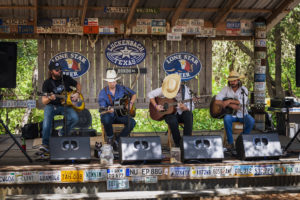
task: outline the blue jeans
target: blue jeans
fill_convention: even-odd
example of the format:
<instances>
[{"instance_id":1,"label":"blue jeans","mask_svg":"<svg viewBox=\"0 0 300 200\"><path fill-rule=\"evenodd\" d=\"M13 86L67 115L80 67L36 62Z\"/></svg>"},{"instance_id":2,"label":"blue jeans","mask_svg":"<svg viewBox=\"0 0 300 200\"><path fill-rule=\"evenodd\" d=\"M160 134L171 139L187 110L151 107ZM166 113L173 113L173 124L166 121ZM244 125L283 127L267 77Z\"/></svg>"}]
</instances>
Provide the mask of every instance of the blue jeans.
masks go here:
<instances>
[{"instance_id":1,"label":"blue jeans","mask_svg":"<svg viewBox=\"0 0 300 200\"><path fill-rule=\"evenodd\" d=\"M122 116L120 117L115 114L114 115L109 113L105 114L102 114L101 117L101 123L103 124L106 134L107 138L112 138L113 136L113 129L112 124L124 124L125 126L121 132L119 137L117 139L118 141L120 136L121 137L127 137L136 125L136 121L132 118L130 118L130 125L129 127L128 120L128 116Z\"/></svg>"},{"instance_id":2,"label":"blue jeans","mask_svg":"<svg viewBox=\"0 0 300 200\"><path fill-rule=\"evenodd\" d=\"M224 119L224 124L227 136L228 145L229 144L233 144L232 128L232 123L235 122L239 122L243 123L243 118L240 118L234 117L231 115L225 115L223 121ZM245 118L245 129L244 127L245 132L241 134L249 134L253 128L255 121L251 115L247 114L244 118Z\"/></svg>"},{"instance_id":3,"label":"blue jeans","mask_svg":"<svg viewBox=\"0 0 300 200\"><path fill-rule=\"evenodd\" d=\"M79 118L76 112L73 108L69 107L68 106L64 108L64 106L55 106L51 104L47 104L44 110L44 118L43 123L42 136L43 138L42 143L45 145L49 145L49 139L51 135L51 131L52 127L53 119L55 115L64 115L64 109L66 109L67 126L66 131L67 129L67 133L76 125L79 120ZM62 134L64 134L64 128L62 128Z\"/></svg>"}]
</instances>

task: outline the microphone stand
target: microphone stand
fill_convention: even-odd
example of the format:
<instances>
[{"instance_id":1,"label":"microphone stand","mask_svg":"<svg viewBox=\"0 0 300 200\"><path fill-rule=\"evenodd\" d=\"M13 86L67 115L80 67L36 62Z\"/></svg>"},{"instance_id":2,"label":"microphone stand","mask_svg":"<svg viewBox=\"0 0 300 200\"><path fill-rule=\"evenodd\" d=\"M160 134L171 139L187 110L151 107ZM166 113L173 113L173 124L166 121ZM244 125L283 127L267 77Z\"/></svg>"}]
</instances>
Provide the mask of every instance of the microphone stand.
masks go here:
<instances>
[{"instance_id":1,"label":"microphone stand","mask_svg":"<svg viewBox=\"0 0 300 200\"><path fill-rule=\"evenodd\" d=\"M241 106L243 106L242 110L243 118L243 133L245 133L245 95L248 95L246 94L245 93L245 92L243 88L241 88L242 99L243 105Z\"/></svg>"},{"instance_id":2,"label":"microphone stand","mask_svg":"<svg viewBox=\"0 0 300 200\"><path fill-rule=\"evenodd\" d=\"M61 71L62 85L63 83L65 93L64 106L64 117L63 124L64 132L65 136L69 136L69 133L67 133L67 117L66 113L67 97L67 92L63 77L63 71Z\"/></svg>"}]
</instances>

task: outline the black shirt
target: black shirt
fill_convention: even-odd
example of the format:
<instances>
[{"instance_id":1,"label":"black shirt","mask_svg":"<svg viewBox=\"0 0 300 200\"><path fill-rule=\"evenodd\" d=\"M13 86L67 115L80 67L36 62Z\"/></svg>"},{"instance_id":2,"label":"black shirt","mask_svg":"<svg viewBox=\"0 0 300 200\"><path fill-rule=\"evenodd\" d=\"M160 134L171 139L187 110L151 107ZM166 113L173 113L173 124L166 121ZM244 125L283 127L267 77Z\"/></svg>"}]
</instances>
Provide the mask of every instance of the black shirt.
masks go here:
<instances>
[{"instance_id":1,"label":"black shirt","mask_svg":"<svg viewBox=\"0 0 300 200\"><path fill-rule=\"evenodd\" d=\"M64 87L62 83L62 79L58 80L56 80L52 79L52 77L44 81L43 85L42 90L43 93L47 93L62 94L63 91L68 91L66 92L74 91L69 87L71 86L76 87L77 83L78 82L69 76L63 75L63 79L65 87ZM49 104L57 105L61 105L61 98L56 98L56 100L52 101L49 102Z\"/></svg>"}]
</instances>

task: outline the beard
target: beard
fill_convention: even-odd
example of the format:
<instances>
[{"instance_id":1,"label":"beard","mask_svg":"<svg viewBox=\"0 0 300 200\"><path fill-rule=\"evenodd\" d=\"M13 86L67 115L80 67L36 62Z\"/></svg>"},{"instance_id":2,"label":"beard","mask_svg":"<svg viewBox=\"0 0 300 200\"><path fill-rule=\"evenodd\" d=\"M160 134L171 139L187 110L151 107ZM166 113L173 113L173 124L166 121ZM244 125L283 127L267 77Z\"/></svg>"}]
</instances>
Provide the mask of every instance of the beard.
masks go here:
<instances>
[{"instance_id":1,"label":"beard","mask_svg":"<svg viewBox=\"0 0 300 200\"><path fill-rule=\"evenodd\" d=\"M62 78L61 73L57 74L52 74L53 76L56 80L60 80Z\"/></svg>"},{"instance_id":2,"label":"beard","mask_svg":"<svg viewBox=\"0 0 300 200\"><path fill-rule=\"evenodd\" d=\"M238 88L238 84L230 84L230 87L233 88Z\"/></svg>"}]
</instances>

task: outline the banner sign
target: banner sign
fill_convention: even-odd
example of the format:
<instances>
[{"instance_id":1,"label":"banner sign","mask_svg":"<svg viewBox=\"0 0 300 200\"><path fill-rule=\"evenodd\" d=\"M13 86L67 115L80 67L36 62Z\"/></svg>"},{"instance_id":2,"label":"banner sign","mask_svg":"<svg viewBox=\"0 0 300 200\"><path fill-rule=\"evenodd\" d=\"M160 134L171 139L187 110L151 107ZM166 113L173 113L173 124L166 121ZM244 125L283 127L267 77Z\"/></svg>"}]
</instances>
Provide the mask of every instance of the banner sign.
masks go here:
<instances>
[{"instance_id":1,"label":"banner sign","mask_svg":"<svg viewBox=\"0 0 300 200\"><path fill-rule=\"evenodd\" d=\"M56 62L57 62L62 66L62 70L64 75L68 75L72 77L73 78L77 78L83 75L88 71L90 67L90 63L88 59L86 57L79 53L75 52L62 52L58 54L51 58L49 63Z\"/></svg>"},{"instance_id":2,"label":"banner sign","mask_svg":"<svg viewBox=\"0 0 300 200\"><path fill-rule=\"evenodd\" d=\"M145 59L146 55L146 50L144 46L139 42L134 40L126 39L122 39L113 42L108 45L105 51L106 58L111 62L116 65L118 66L125 67L136 65L140 63Z\"/></svg>"},{"instance_id":3,"label":"banner sign","mask_svg":"<svg viewBox=\"0 0 300 200\"><path fill-rule=\"evenodd\" d=\"M176 73L180 75L182 81L187 81L195 77L200 71L202 67L200 60L195 56L189 53L181 52L180 53L176 53L169 56L168 56L164 62L163 67L165 71L167 74L171 74Z\"/></svg>"}]
</instances>

